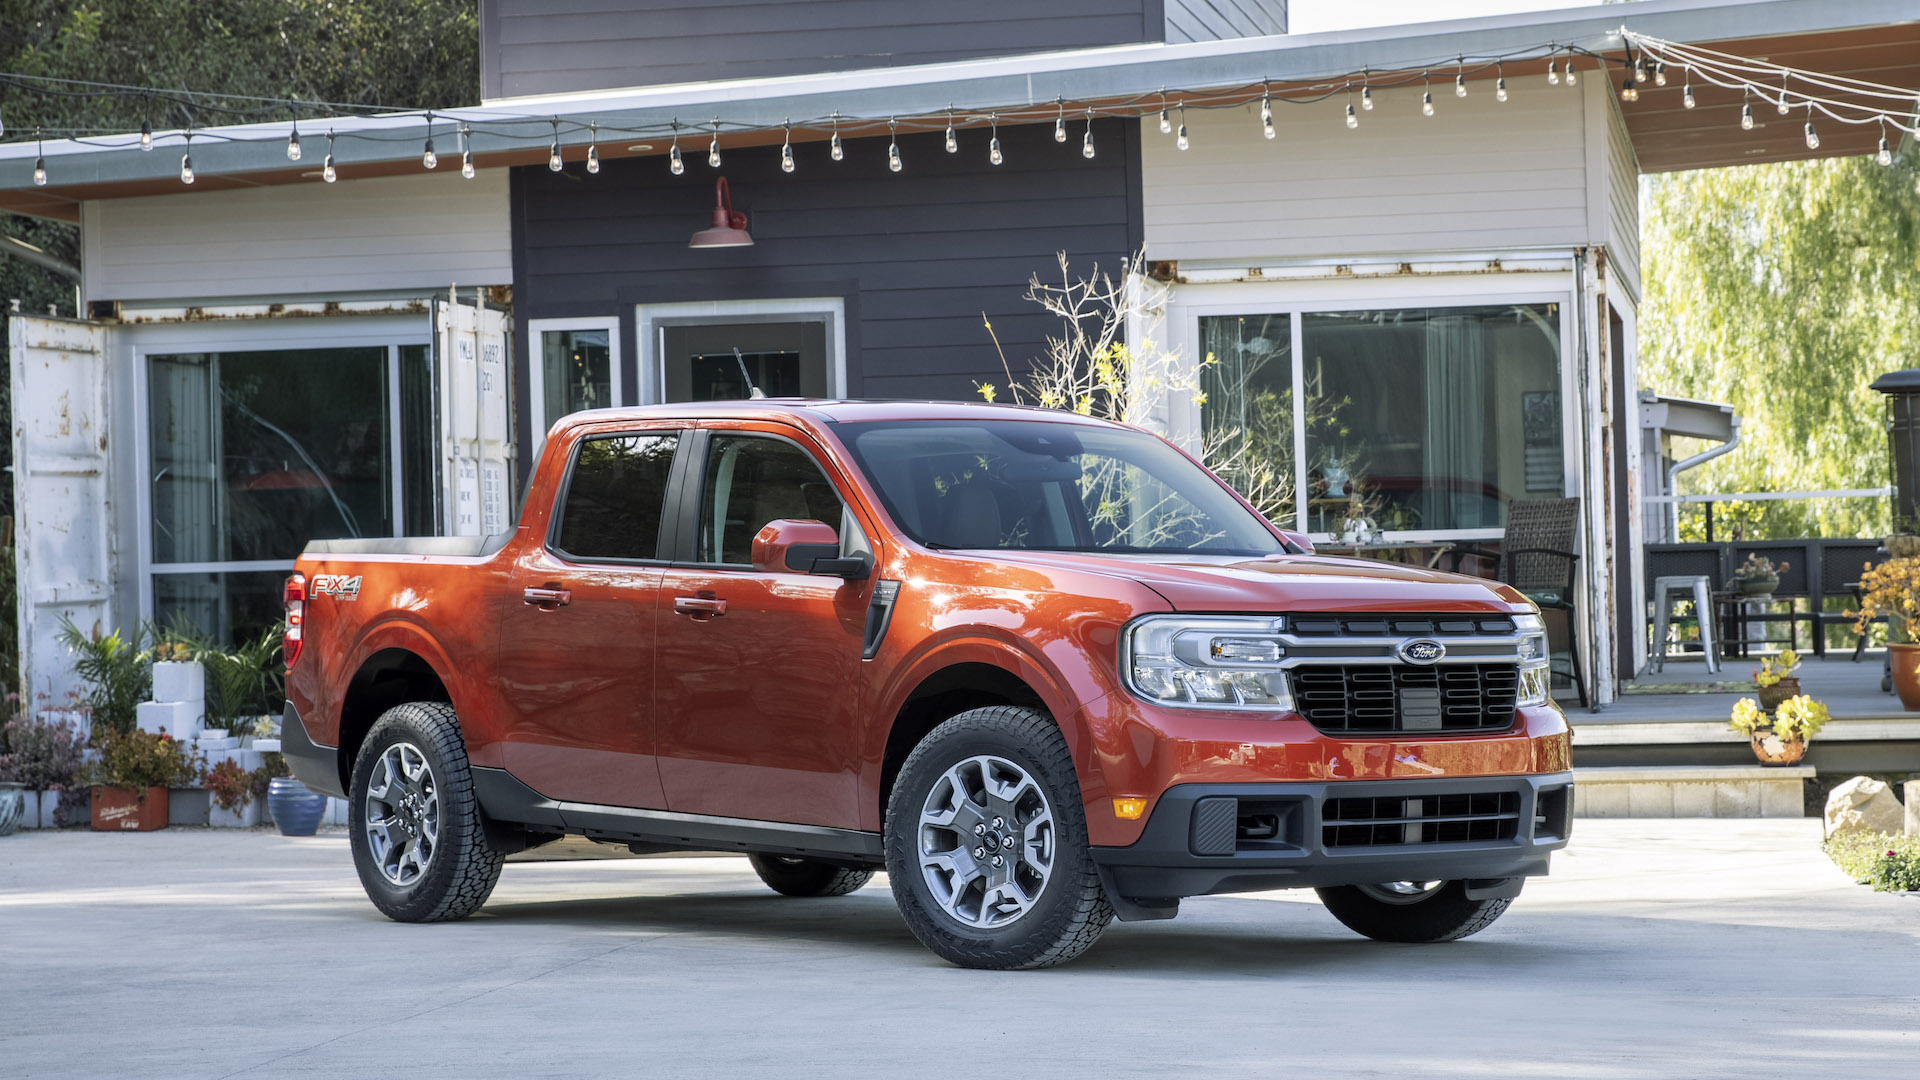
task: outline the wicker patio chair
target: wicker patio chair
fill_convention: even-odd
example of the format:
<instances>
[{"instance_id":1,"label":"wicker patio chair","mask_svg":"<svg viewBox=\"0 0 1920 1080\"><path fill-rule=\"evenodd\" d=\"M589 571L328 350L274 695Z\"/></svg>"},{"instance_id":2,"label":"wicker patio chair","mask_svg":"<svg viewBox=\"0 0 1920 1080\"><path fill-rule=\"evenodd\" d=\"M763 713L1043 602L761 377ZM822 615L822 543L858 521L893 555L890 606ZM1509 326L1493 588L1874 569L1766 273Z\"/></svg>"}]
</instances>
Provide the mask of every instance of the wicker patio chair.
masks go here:
<instances>
[{"instance_id":1,"label":"wicker patio chair","mask_svg":"<svg viewBox=\"0 0 1920 1080\"><path fill-rule=\"evenodd\" d=\"M1500 551L1470 550L1462 553L1498 560L1497 578L1528 596L1545 612L1559 613L1559 618L1548 618L1549 654L1560 653L1555 637L1564 648L1568 676L1583 707L1591 707L1581 665L1575 599L1578 554L1574 552L1578 536L1580 501L1576 498L1536 499L1509 502L1505 534ZM1560 633L1555 635L1555 623L1560 624Z\"/></svg>"}]
</instances>

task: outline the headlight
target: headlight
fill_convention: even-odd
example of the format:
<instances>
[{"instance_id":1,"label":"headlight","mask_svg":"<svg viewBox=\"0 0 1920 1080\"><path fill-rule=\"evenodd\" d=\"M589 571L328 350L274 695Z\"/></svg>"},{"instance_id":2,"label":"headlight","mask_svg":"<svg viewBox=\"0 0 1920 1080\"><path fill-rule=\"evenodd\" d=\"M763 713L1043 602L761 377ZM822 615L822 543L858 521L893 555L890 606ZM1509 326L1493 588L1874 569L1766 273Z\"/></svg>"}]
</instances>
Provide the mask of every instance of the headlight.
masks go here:
<instances>
[{"instance_id":1,"label":"headlight","mask_svg":"<svg viewBox=\"0 0 1920 1080\"><path fill-rule=\"evenodd\" d=\"M1281 712L1295 709L1284 672L1276 666L1286 658L1285 644L1276 636L1285 627L1283 618L1200 617L1156 616L1133 623L1123 639L1120 661L1128 688L1136 695L1153 703L1190 708L1241 709Z\"/></svg>"},{"instance_id":2,"label":"headlight","mask_svg":"<svg viewBox=\"0 0 1920 1080\"><path fill-rule=\"evenodd\" d=\"M1520 663L1517 706L1547 705L1551 697L1551 678L1547 640L1543 618L1537 612L1513 616L1516 629L1521 634L1517 650Z\"/></svg>"}]
</instances>

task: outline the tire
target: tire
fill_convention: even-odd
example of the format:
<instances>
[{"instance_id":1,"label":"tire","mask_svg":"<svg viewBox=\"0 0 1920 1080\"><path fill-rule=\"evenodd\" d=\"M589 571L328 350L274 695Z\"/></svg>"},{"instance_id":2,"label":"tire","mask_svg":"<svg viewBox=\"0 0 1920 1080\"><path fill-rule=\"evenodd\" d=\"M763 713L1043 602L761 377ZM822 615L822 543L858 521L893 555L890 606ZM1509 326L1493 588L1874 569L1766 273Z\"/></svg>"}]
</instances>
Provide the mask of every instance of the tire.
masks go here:
<instances>
[{"instance_id":1,"label":"tire","mask_svg":"<svg viewBox=\"0 0 1920 1080\"><path fill-rule=\"evenodd\" d=\"M349 789L350 840L356 868L369 898L388 918L407 923L463 919L481 908L497 882L505 859L488 844L456 715L447 703L415 702L389 708L373 726L359 752Z\"/></svg>"},{"instance_id":2,"label":"tire","mask_svg":"<svg viewBox=\"0 0 1920 1080\"><path fill-rule=\"evenodd\" d=\"M1463 939L1491 925L1512 904L1512 898L1471 900L1465 896L1466 882L1458 880L1433 883L1391 883L1384 885L1326 887L1315 890L1333 917L1354 931L1375 940L1408 943L1433 943ZM1397 895L1395 890L1416 890Z\"/></svg>"},{"instance_id":3,"label":"tire","mask_svg":"<svg viewBox=\"0 0 1920 1080\"><path fill-rule=\"evenodd\" d=\"M1068 747L1055 722L1045 714L1025 707L997 706L966 711L937 726L906 758L892 790L886 816L885 853L892 891L912 933L935 954L962 967L1002 970L1042 968L1068 962L1091 946L1114 917L1090 854L1080 792Z\"/></svg>"},{"instance_id":4,"label":"tire","mask_svg":"<svg viewBox=\"0 0 1920 1080\"><path fill-rule=\"evenodd\" d=\"M776 892L792 897L834 897L847 895L865 886L874 875L874 870L842 867L809 859L755 853L749 855L749 860L761 880Z\"/></svg>"}]
</instances>

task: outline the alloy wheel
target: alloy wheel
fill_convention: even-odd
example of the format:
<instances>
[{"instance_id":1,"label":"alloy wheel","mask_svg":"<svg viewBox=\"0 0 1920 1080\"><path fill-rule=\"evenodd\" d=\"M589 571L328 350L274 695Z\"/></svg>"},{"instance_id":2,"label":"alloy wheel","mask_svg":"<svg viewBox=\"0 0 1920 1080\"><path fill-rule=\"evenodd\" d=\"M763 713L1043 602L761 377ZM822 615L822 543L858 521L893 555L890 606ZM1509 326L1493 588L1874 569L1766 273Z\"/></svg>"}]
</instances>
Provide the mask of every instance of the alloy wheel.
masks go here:
<instances>
[{"instance_id":1,"label":"alloy wheel","mask_svg":"<svg viewBox=\"0 0 1920 1080\"><path fill-rule=\"evenodd\" d=\"M1054 869L1057 837L1053 811L1039 782L1021 765L996 755L968 757L947 769L931 787L919 816L917 846L924 880L936 904L950 917L972 929L996 929L1012 923L1029 913L1041 898Z\"/></svg>"},{"instance_id":2,"label":"alloy wheel","mask_svg":"<svg viewBox=\"0 0 1920 1080\"><path fill-rule=\"evenodd\" d=\"M364 832L375 864L390 884L410 888L426 871L438 846L441 818L436 778L423 752L412 743L400 742L389 746L375 765L369 780L364 811Z\"/></svg>"}]
</instances>

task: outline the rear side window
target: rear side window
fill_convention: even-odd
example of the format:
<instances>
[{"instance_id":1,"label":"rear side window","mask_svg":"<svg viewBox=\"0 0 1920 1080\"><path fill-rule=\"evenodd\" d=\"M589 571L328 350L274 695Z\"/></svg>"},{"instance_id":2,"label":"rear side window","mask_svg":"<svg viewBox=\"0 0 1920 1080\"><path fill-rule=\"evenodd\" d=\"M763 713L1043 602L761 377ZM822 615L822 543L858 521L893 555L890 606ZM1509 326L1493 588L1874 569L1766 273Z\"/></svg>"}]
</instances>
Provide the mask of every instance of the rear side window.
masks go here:
<instances>
[{"instance_id":1,"label":"rear side window","mask_svg":"<svg viewBox=\"0 0 1920 1080\"><path fill-rule=\"evenodd\" d=\"M596 437L583 440L575 456L568 482L555 547L566 555L580 559L649 560L657 557L662 513L678 438L677 433Z\"/></svg>"}]
</instances>

